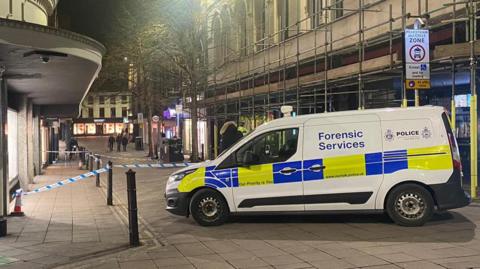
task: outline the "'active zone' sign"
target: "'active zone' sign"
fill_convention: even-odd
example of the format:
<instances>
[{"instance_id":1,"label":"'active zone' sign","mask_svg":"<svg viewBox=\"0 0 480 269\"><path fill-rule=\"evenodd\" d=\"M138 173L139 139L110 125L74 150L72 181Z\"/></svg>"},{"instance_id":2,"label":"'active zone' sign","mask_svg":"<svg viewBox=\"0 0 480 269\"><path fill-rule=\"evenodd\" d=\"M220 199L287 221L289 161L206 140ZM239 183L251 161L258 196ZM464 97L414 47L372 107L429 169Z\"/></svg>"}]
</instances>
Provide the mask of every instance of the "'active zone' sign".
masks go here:
<instances>
[{"instance_id":1,"label":"'active zone' sign","mask_svg":"<svg viewBox=\"0 0 480 269\"><path fill-rule=\"evenodd\" d=\"M409 29L405 29L405 38L404 42L405 54L405 69L406 79L405 81L407 89L429 89L430 87L429 44L429 30Z\"/></svg>"}]
</instances>

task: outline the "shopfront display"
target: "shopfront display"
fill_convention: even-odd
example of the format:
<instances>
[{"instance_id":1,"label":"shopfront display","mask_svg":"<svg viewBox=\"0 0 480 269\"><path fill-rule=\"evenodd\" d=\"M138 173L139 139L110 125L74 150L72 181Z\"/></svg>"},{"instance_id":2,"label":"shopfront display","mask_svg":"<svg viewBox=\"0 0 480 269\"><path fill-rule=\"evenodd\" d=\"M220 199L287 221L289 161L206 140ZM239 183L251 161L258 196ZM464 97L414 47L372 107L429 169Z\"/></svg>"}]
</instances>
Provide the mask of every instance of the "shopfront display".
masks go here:
<instances>
[{"instance_id":1,"label":"shopfront display","mask_svg":"<svg viewBox=\"0 0 480 269\"><path fill-rule=\"evenodd\" d=\"M85 133L85 124L81 123L77 123L72 126L74 126L74 130L73 131L74 135L84 135Z\"/></svg>"},{"instance_id":2,"label":"shopfront display","mask_svg":"<svg viewBox=\"0 0 480 269\"><path fill-rule=\"evenodd\" d=\"M106 134L115 134L115 123L104 123L103 126L103 133Z\"/></svg>"},{"instance_id":3,"label":"shopfront display","mask_svg":"<svg viewBox=\"0 0 480 269\"><path fill-rule=\"evenodd\" d=\"M17 132L17 117L18 113L14 110L8 109L7 115L8 119L7 131L8 141L8 174L9 182L11 182L18 177L18 155Z\"/></svg>"},{"instance_id":4,"label":"shopfront display","mask_svg":"<svg viewBox=\"0 0 480 269\"><path fill-rule=\"evenodd\" d=\"M112 121L108 121L105 119L78 119L74 122L73 127L73 134L76 136L106 136L113 135L124 132L127 128L129 133L133 133L133 124L129 123L123 123L124 119L117 118L119 119L109 119Z\"/></svg>"},{"instance_id":5,"label":"shopfront display","mask_svg":"<svg viewBox=\"0 0 480 269\"><path fill-rule=\"evenodd\" d=\"M86 133L88 135L95 135L96 133L96 124L94 123L87 123L86 125L85 123Z\"/></svg>"}]
</instances>

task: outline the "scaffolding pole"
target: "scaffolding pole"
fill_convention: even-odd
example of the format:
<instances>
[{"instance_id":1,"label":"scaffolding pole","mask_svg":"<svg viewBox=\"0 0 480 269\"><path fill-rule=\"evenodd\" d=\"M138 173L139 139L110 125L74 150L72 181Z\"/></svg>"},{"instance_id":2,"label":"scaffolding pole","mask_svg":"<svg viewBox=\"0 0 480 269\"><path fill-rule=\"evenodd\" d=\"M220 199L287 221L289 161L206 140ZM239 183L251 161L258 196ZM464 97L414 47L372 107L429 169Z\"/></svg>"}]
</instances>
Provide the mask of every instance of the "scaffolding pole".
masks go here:
<instances>
[{"instance_id":1,"label":"scaffolding pole","mask_svg":"<svg viewBox=\"0 0 480 269\"><path fill-rule=\"evenodd\" d=\"M358 24L359 24L358 37L358 65L359 69L358 80L358 108L359 110L363 110L365 108L364 105L363 78L362 76L363 68L363 63L364 57L363 58L364 43L364 25L363 27L364 21L363 0L358 0L358 4L359 6L358 10L359 14L358 15L359 19Z\"/></svg>"}]
</instances>

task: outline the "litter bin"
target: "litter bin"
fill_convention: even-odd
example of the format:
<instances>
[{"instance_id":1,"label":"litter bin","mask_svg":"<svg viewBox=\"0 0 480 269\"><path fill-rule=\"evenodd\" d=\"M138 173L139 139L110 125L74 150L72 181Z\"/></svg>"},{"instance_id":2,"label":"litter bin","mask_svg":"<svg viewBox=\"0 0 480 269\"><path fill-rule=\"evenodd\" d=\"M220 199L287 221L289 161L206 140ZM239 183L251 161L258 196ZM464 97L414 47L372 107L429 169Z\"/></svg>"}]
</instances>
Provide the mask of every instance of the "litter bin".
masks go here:
<instances>
[{"instance_id":1,"label":"litter bin","mask_svg":"<svg viewBox=\"0 0 480 269\"><path fill-rule=\"evenodd\" d=\"M143 150L143 141L142 137L138 136L135 139L135 150Z\"/></svg>"}]
</instances>

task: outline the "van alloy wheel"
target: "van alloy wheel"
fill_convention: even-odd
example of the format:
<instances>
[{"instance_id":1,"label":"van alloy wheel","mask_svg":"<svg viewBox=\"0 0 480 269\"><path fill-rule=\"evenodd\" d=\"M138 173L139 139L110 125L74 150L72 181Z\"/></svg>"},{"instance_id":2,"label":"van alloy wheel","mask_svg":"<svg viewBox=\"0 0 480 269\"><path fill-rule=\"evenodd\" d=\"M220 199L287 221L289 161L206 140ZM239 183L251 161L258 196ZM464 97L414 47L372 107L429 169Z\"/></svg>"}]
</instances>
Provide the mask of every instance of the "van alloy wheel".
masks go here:
<instances>
[{"instance_id":1,"label":"van alloy wheel","mask_svg":"<svg viewBox=\"0 0 480 269\"><path fill-rule=\"evenodd\" d=\"M404 217L408 219L418 219L424 216L425 210L425 204L422 198L418 194L414 193L405 193L397 199L396 208L397 212Z\"/></svg>"}]
</instances>

